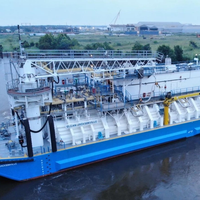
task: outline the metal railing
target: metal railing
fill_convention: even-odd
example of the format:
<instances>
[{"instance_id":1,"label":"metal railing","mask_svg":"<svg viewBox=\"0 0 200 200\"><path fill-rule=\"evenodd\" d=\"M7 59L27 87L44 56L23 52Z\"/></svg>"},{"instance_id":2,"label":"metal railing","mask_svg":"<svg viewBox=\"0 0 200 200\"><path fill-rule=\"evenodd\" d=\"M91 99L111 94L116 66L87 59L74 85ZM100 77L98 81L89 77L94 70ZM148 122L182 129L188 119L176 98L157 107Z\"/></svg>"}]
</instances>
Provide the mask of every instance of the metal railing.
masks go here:
<instances>
[{"instance_id":1,"label":"metal railing","mask_svg":"<svg viewBox=\"0 0 200 200\"><path fill-rule=\"evenodd\" d=\"M178 95L186 94L195 92L199 92L200 90L200 86L195 86L193 87L183 88L169 91L165 92L153 92L151 97L153 98L156 97L165 98L166 94L170 91L173 96ZM136 100L139 98L138 95L131 95L127 90L126 92L126 96L129 101ZM144 99L146 98L147 99L150 97L148 96L142 98Z\"/></svg>"},{"instance_id":2,"label":"metal railing","mask_svg":"<svg viewBox=\"0 0 200 200\"><path fill-rule=\"evenodd\" d=\"M126 51L112 50L25 50L23 53L23 57L27 59L35 59L56 58L66 58L70 59L81 58L88 58L92 59L99 58L108 58L112 59L123 58L127 58L133 59L133 58L137 59L138 58L145 59L149 59L151 58L160 61L162 60L163 54L158 52L144 50ZM21 53L17 52L4 52L2 53L3 57L14 58L19 58Z\"/></svg>"},{"instance_id":3,"label":"metal railing","mask_svg":"<svg viewBox=\"0 0 200 200\"><path fill-rule=\"evenodd\" d=\"M123 58L156 58L160 56L160 53L149 51L141 51L143 50L135 51L124 51L104 50L64 50L66 51L58 50L47 50L49 51L39 50L41 51L27 50L29 51L25 51L25 54L26 58L73 58L71 59L78 58Z\"/></svg>"}]
</instances>

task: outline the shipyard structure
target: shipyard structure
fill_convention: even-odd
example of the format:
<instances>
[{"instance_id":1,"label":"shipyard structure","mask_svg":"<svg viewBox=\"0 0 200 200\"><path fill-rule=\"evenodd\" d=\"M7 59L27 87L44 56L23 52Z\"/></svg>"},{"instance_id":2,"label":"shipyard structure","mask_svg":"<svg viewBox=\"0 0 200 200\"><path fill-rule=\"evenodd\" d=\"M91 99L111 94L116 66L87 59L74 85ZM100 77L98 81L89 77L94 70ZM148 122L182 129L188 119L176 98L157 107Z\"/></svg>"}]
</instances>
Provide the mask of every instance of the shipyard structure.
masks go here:
<instances>
[{"instance_id":1,"label":"shipyard structure","mask_svg":"<svg viewBox=\"0 0 200 200\"><path fill-rule=\"evenodd\" d=\"M110 24L109 29L112 33L120 33L134 35L154 35L165 34L184 33L200 33L200 25L184 24L182 24L178 22L139 22L135 24Z\"/></svg>"},{"instance_id":2,"label":"shipyard structure","mask_svg":"<svg viewBox=\"0 0 200 200\"><path fill-rule=\"evenodd\" d=\"M116 21L115 21L108 26L104 25L99 26L95 25L57 25L39 26L35 26L28 23L29 24L22 24L20 31L21 34L28 34L31 36L43 36L46 34L57 34L61 33L70 35L77 34L120 34L139 35L137 36L144 35L156 35L163 34L186 33L194 33L199 34L200 32L200 25L184 24L182 24L178 22L149 22L147 21L135 23L122 24L116 23ZM17 28L13 26L9 26L1 27L0 25L0 34L17 34L18 32Z\"/></svg>"}]
</instances>

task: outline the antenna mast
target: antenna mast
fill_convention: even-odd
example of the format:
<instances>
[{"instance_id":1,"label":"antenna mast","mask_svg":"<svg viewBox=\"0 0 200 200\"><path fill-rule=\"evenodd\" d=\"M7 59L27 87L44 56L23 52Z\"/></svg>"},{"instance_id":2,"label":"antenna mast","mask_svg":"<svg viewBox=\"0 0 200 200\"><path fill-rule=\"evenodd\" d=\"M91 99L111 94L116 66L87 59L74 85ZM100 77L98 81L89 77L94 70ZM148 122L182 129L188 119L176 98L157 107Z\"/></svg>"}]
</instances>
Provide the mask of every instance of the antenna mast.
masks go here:
<instances>
[{"instance_id":1,"label":"antenna mast","mask_svg":"<svg viewBox=\"0 0 200 200\"><path fill-rule=\"evenodd\" d=\"M22 45L20 33L20 26L19 25L17 26L18 28L19 42L20 52L20 56L22 56Z\"/></svg>"}]
</instances>

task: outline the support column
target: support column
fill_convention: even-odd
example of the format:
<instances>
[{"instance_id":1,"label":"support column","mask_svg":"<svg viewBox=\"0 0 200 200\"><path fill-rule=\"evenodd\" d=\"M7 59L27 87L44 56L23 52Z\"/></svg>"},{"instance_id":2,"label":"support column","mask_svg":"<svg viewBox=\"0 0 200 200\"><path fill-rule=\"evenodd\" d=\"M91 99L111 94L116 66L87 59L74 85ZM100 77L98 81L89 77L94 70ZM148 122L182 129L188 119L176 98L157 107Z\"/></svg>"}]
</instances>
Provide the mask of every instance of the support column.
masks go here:
<instances>
[{"instance_id":1,"label":"support column","mask_svg":"<svg viewBox=\"0 0 200 200\"><path fill-rule=\"evenodd\" d=\"M148 116L150 120L150 128L154 128L154 121L150 111L148 107L149 106L144 106L144 110L145 109Z\"/></svg>"},{"instance_id":2,"label":"support column","mask_svg":"<svg viewBox=\"0 0 200 200\"><path fill-rule=\"evenodd\" d=\"M26 137L27 147L28 157L33 157L33 151L31 137L30 127L29 124L28 119L24 119L23 121L25 130Z\"/></svg>"},{"instance_id":3,"label":"support column","mask_svg":"<svg viewBox=\"0 0 200 200\"><path fill-rule=\"evenodd\" d=\"M49 117L48 115L49 126L50 132L51 142L52 152L56 152L57 150L56 140L55 131L53 119L54 118L50 115Z\"/></svg>"},{"instance_id":4,"label":"support column","mask_svg":"<svg viewBox=\"0 0 200 200\"><path fill-rule=\"evenodd\" d=\"M104 127L105 133L105 138L109 138L110 137L108 124L107 123L106 118L101 118L102 123Z\"/></svg>"},{"instance_id":5,"label":"support column","mask_svg":"<svg viewBox=\"0 0 200 200\"><path fill-rule=\"evenodd\" d=\"M92 124L89 126L91 126L93 138L93 141L96 141L96 137L94 128Z\"/></svg>"},{"instance_id":6,"label":"support column","mask_svg":"<svg viewBox=\"0 0 200 200\"><path fill-rule=\"evenodd\" d=\"M143 122L142 117L138 117L140 124L140 131L144 130L143 129Z\"/></svg>"},{"instance_id":7,"label":"support column","mask_svg":"<svg viewBox=\"0 0 200 200\"><path fill-rule=\"evenodd\" d=\"M164 108L164 125L168 125L169 121L169 108L170 107L166 106Z\"/></svg>"},{"instance_id":8,"label":"support column","mask_svg":"<svg viewBox=\"0 0 200 200\"><path fill-rule=\"evenodd\" d=\"M125 104L125 94L126 96L125 91L126 91L125 86L125 81L123 79L123 100Z\"/></svg>"},{"instance_id":9,"label":"support column","mask_svg":"<svg viewBox=\"0 0 200 200\"><path fill-rule=\"evenodd\" d=\"M27 119L28 117L29 121L30 129L35 131L39 130L42 126L40 114L40 109L39 105L29 105L26 109ZM43 130L42 130L38 133L31 133L32 143L33 147L36 147L43 146L44 142L43 144Z\"/></svg>"},{"instance_id":10,"label":"support column","mask_svg":"<svg viewBox=\"0 0 200 200\"><path fill-rule=\"evenodd\" d=\"M197 119L199 116L199 110L196 104L196 103L193 98L190 98L190 102L191 102L195 110L195 118Z\"/></svg>"}]
</instances>

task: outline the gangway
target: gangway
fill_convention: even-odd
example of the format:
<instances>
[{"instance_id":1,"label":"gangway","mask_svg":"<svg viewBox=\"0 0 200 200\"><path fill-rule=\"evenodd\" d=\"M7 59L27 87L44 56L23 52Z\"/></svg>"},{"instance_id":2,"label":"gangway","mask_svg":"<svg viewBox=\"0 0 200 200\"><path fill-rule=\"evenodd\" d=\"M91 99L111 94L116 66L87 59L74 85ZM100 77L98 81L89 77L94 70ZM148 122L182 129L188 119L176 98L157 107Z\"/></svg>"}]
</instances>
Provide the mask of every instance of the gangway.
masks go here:
<instances>
[{"instance_id":1,"label":"gangway","mask_svg":"<svg viewBox=\"0 0 200 200\"><path fill-rule=\"evenodd\" d=\"M26 64L30 65L36 69L40 69L40 73L38 73L37 77L51 77L68 75L83 74L90 74L93 76L90 78L99 79L97 78L109 79L113 76L120 73L125 76L126 70L130 70L136 68L140 68L147 65L154 63L154 64L161 60L162 54L157 52L149 51L134 51L130 52L122 51L109 51L93 50L87 51L79 50L57 51L28 51L24 53L23 58L26 58Z\"/></svg>"}]
</instances>

